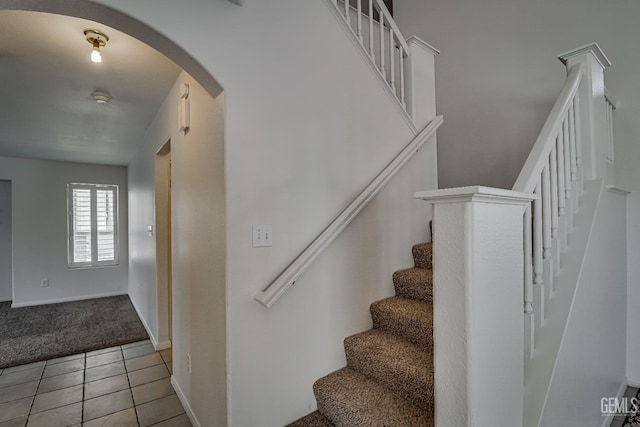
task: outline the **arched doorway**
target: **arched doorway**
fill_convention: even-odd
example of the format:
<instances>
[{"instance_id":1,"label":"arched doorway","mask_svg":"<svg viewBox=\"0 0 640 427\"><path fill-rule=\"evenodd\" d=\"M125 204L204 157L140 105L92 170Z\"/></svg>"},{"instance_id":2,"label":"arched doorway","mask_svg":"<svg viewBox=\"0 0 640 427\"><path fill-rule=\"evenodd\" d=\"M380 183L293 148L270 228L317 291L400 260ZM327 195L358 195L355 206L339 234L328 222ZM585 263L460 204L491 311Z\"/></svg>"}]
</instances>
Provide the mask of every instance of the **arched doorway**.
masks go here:
<instances>
[{"instance_id":1,"label":"arched doorway","mask_svg":"<svg viewBox=\"0 0 640 427\"><path fill-rule=\"evenodd\" d=\"M175 390L189 402L192 395L216 396L216 408L191 402L201 421L200 425L210 425L214 416L208 412L217 412L216 419L223 419L226 413L225 366L224 360L225 346L224 323L214 325L220 330L218 355L212 364L215 369L205 365L212 359L210 345L200 337L210 333L201 327L202 322L190 321L191 311L201 313L209 309L195 303L199 296L185 291L186 296L192 298L185 303L184 297L174 302L174 306L182 304L174 319L174 323L179 323L178 330L174 329L174 349L181 344L180 354L174 354L174 376L179 379L174 383ZM19 2L0 0L0 12L13 10L47 13L85 19L100 23L132 36L160 52L177 64L216 101L216 106L223 106L223 90L214 77L186 52L161 34L143 23L113 9L87 1L69 1L52 3L45 0ZM209 168L224 176L223 155L217 155L215 167L202 163L192 166L203 157L199 157L192 151L180 153L179 148L176 152L177 173L181 177L203 182L202 176L194 176L193 171ZM159 296L156 301L156 312L152 313L151 322L156 322L158 336L167 335L169 321L166 291L163 302ZM199 269L204 270L202 260L196 261L197 265L192 264L194 258L186 256L179 264L186 273L187 279L210 285L204 278L211 279L203 272L191 274ZM198 239L204 234L203 229L190 224L190 229L185 231L183 225L178 232L183 234L180 244L190 239L199 245L199 252L210 257L210 246L203 250L207 243ZM195 219L197 224L207 226L210 222L211 211L202 205L203 199L198 198L199 209L192 209L205 214ZM220 258L224 259L224 215L220 214L217 220L217 228L222 230ZM193 140L200 130L194 125L188 141L182 141L190 149L203 143L193 144ZM224 214L224 185L210 192L223 201L218 206ZM190 186L183 181L176 192L176 199L189 202L196 198L184 197L180 199L181 191ZM142 238L147 238L147 226L154 223L151 219L147 219L143 228L138 226L133 232L143 231ZM177 216L191 214L184 203L180 203L182 209ZM208 294L200 299L204 305L211 300L211 290ZM192 108L192 121L197 119L198 110ZM224 301L224 288L216 297ZM214 119L222 126L222 114ZM217 142L223 141L221 129ZM219 143L216 154L223 152ZM177 147L181 142L181 138L175 138ZM219 269L220 275L224 278L224 269ZM212 120L210 116L199 120ZM182 285L185 281L179 280L177 284ZM176 344L181 338L184 343ZM214 423L224 425L223 421ZM208 330L214 329L208 324Z\"/></svg>"}]
</instances>

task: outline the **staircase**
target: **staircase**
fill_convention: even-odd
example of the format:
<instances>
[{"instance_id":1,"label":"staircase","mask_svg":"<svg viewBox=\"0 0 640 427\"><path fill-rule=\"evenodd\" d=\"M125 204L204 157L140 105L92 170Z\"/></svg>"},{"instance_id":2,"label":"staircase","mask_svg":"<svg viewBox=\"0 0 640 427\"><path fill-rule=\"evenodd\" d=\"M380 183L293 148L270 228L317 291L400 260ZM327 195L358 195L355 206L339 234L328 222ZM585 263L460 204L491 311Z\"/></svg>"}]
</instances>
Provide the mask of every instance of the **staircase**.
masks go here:
<instances>
[{"instance_id":1,"label":"staircase","mask_svg":"<svg viewBox=\"0 0 640 427\"><path fill-rule=\"evenodd\" d=\"M393 275L395 296L374 302L370 308L373 321L373 329L349 337L344 340L347 366L316 381L313 387L318 406L318 410L292 423L288 427L348 426L352 427L413 426L427 427L434 425L433 336L433 304L432 243L413 245L414 267L397 271Z\"/></svg>"}]
</instances>

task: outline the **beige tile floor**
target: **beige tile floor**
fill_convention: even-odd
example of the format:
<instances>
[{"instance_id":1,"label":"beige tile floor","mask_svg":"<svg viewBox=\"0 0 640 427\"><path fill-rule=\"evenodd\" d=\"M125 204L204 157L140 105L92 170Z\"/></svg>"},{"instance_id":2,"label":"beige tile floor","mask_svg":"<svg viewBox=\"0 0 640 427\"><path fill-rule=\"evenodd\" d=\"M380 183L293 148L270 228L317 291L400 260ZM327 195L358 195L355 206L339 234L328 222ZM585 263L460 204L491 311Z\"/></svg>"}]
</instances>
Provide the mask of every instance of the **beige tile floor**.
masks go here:
<instances>
[{"instance_id":1,"label":"beige tile floor","mask_svg":"<svg viewBox=\"0 0 640 427\"><path fill-rule=\"evenodd\" d=\"M172 368L171 349L156 352L148 340L122 346L9 368L0 371L0 427L65 427L69 426L104 427L144 427L148 426L169 427L191 426L183 408L170 383Z\"/></svg>"}]
</instances>

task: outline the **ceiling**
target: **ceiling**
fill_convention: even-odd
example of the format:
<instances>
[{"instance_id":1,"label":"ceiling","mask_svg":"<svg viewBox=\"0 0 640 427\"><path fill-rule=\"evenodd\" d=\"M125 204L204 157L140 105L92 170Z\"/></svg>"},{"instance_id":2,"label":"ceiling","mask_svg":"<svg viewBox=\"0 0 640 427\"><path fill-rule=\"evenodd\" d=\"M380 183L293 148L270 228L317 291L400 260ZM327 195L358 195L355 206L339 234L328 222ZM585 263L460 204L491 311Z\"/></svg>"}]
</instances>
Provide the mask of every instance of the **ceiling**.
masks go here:
<instances>
[{"instance_id":1,"label":"ceiling","mask_svg":"<svg viewBox=\"0 0 640 427\"><path fill-rule=\"evenodd\" d=\"M14 11L0 11L0 156L30 158L104 164L127 165L136 152L146 130L181 71L175 63L145 44L123 33L95 22L64 16L36 12ZM96 29L110 37L107 45L102 49L103 63L96 64L90 61L91 45L87 42L83 33L84 29ZM97 104L91 94L96 90L108 92L113 98L109 104Z\"/></svg>"}]
</instances>

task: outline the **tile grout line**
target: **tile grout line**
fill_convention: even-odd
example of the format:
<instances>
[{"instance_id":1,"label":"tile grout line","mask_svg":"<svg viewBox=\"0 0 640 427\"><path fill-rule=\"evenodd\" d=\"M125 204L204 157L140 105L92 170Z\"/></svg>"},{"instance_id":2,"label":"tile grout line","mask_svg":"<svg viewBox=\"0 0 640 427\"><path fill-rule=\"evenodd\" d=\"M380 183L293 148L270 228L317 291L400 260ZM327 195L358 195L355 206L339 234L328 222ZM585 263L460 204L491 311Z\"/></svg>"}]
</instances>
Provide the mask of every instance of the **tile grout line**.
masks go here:
<instances>
[{"instance_id":1,"label":"tile grout line","mask_svg":"<svg viewBox=\"0 0 640 427\"><path fill-rule=\"evenodd\" d=\"M31 412L34 404L37 393L43 378L45 369L47 365L47 361L46 360L44 364L42 367L42 371L38 380L38 384L35 391L34 395L32 397L32 401L29 407L29 409L26 418L25 426L28 425L29 420L31 416Z\"/></svg>"},{"instance_id":2,"label":"tile grout line","mask_svg":"<svg viewBox=\"0 0 640 427\"><path fill-rule=\"evenodd\" d=\"M82 395L81 410L80 425L84 425L84 420L85 398L85 387L86 381L87 359L87 352L84 353L84 358L82 382Z\"/></svg>"},{"instance_id":3,"label":"tile grout line","mask_svg":"<svg viewBox=\"0 0 640 427\"><path fill-rule=\"evenodd\" d=\"M136 406L135 400L134 398L130 380L129 377L129 372L127 366L125 357L124 350L121 345L121 350L123 359L123 363L127 380L127 382L129 386L129 390L131 395L132 402L137 425L140 426L140 421L138 416L138 412Z\"/></svg>"}]
</instances>

